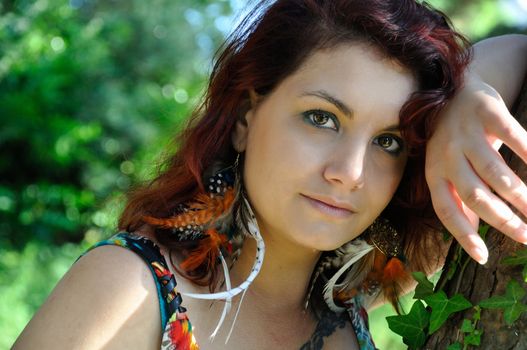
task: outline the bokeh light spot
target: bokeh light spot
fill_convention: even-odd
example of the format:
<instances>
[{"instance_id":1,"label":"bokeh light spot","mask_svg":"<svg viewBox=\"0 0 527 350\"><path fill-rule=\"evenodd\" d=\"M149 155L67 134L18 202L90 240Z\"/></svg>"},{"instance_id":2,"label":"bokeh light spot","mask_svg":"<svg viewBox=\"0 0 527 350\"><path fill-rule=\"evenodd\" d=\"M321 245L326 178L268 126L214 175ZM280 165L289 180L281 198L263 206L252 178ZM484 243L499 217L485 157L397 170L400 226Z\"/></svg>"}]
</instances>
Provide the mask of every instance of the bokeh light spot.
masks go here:
<instances>
[{"instance_id":1,"label":"bokeh light spot","mask_svg":"<svg viewBox=\"0 0 527 350\"><path fill-rule=\"evenodd\" d=\"M124 161L123 161L120 166L120 169L123 174L129 175L134 173L135 167L133 162L128 160Z\"/></svg>"},{"instance_id":2,"label":"bokeh light spot","mask_svg":"<svg viewBox=\"0 0 527 350\"><path fill-rule=\"evenodd\" d=\"M189 96L186 90L182 88L178 88L174 93L174 98L176 102L183 104L187 102L189 97Z\"/></svg>"},{"instance_id":3,"label":"bokeh light spot","mask_svg":"<svg viewBox=\"0 0 527 350\"><path fill-rule=\"evenodd\" d=\"M63 51L65 47L65 43L62 37L57 36L52 38L50 43L51 47L55 52L59 52Z\"/></svg>"}]
</instances>

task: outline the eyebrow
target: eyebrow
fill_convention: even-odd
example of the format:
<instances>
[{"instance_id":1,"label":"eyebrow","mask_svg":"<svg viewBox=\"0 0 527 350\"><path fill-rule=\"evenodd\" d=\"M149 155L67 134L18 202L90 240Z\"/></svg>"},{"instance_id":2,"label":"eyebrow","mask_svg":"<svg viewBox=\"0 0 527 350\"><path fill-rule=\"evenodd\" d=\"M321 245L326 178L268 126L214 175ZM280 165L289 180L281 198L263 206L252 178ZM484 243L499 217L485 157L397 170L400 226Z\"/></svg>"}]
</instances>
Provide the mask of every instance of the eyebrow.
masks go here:
<instances>
[{"instance_id":1,"label":"eyebrow","mask_svg":"<svg viewBox=\"0 0 527 350\"><path fill-rule=\"evenodd\" d=\"M398 124L395 124L391 125L384 129L384 131L395 132L400 132L400 125Z\"/></svg>"},{"instance_id":2,"label":"eyebrow","mask_svg":"<svg viewBox=\"0 0 527 350\"><path fill-rule=\"evenodd\" d=\"M344 114L351 119L353 117L353 113L351 109L343 102L331 94L324 90L317 90L315 91L308 91L304 92L299 96L313 96L321 98L327 101L335 106ZM384 131L393 132L400 132L400 124L392 124L384 129Z\"/></svg>"},{"instance_id":3,"label":"eyebrow","mask_svg":"<svg viewBox=\"0 0 527 350\"><path fill-rule=\"evenodd\" d=\"M332 104L344 114L348 117L352 119L353 114L352 110L343 102L334 96L323 90L318 90L314 91L310 91L304 92L299 96L313 96L321 98L327 101Z\"/></svg>"}]
</instances>

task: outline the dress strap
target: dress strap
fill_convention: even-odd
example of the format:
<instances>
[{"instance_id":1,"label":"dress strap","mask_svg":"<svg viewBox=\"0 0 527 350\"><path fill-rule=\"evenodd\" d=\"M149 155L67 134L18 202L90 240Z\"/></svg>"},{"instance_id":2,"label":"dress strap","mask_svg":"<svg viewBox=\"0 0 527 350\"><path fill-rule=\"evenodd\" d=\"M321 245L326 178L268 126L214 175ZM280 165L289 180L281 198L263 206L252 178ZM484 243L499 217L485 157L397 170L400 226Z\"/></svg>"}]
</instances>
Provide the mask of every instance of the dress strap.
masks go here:
<instances>
[{"instance_id":1,"label":"dress strap","mask_svg":"<svg viewBox=\"0 0 527 350\"><path fill-rule=\"evenodd\" d=\"M363 305L361 295L357 295L347 302L347 310L350 316L353 327L361 350L376 350L369 328L368 315L366 310Z\"/></svg>"}]
</instances>

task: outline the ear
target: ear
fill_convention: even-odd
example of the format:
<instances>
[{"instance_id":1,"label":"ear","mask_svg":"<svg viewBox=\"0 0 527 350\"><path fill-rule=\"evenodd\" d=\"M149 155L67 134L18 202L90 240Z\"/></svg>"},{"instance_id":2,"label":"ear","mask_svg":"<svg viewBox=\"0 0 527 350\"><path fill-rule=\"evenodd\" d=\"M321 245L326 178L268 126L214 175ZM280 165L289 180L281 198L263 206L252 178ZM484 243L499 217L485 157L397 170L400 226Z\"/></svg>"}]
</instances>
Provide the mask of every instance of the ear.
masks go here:
<instances>
[{"instance_id":1,"label":"ear","mask_svg":"<svg viewBox=\"0 0 527 350\"><path fill-rule=\"evenodd\" d=\"M231 135L231 139L233 146L236 151L240 153L245 151L247 145L247 141L249 130L253 116L254 116L254 110L250 109L244 116L238 119L234 127L234 129Z\"/></svg>"}]
</instances>

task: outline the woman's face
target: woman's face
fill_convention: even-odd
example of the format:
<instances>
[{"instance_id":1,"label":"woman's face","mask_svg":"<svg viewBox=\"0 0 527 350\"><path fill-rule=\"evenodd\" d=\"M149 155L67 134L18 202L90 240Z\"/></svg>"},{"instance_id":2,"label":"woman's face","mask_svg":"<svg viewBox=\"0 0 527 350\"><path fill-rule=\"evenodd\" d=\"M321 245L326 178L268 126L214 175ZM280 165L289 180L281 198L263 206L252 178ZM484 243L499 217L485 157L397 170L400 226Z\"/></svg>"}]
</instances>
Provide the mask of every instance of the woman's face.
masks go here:
<instances>
[{"instance_id":1,"label":"woman's face","mask_svg":"<svg viewBox=\"0 0 527 350\"><path fill-rule=\"evenodd\" d=\"M272 236L273 240L286 239L302 246L318 250L332 250L356 237L366 229L388 204L400 181L406 161L406 150L398 129L399 111L416 87L416 83L410 72L394 62L380 56L375 49L363 44L353 44L316 52L293 74L287 78L246 115L246 124L239 122L233 135L234 146L239 151L245 151L244 178L246 189L264 237Z\"/></svg>"}]
</instances>

